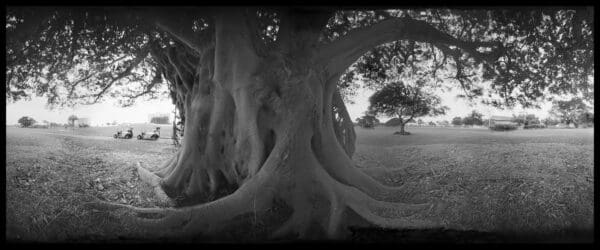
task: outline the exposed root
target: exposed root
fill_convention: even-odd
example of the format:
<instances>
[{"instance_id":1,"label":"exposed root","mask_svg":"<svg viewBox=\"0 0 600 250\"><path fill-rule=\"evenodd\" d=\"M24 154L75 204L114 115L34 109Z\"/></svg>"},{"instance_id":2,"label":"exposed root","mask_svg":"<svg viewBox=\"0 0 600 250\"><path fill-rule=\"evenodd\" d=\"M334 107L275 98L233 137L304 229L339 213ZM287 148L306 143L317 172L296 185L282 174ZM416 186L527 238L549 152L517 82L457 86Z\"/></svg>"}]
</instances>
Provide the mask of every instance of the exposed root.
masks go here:
<instances>
[{"instance_id":1,"label":"exposed root","mask_svg":"<svg viewBox=\"0 0 600 250\"><path fill-rule=\"evenodd\" d=\"M296 207L291 217L279 228L272 234L271 238L278 238L283 237L287 235L295 235L299 238L306 238L306 234L308 230L310 223L311 215L311 211L308 209L299 209Z\"/></svg>"},{"instance_id":2,"label":"exposed root","mask_svg":"<svg viewBox=\"0 0 600 250\"><path fill-rule=\"evenodd\" d=\"M275 238L282 237L292 234L296 235L300 238L310 237L311 222L315 221L320 223L326 231L328 238L332 239L340 236L340 228L346 209L351 209L370 223L383 228L430 228L443 227L440 223L418 217L435 206L429 203L417 204L389 202L377 200L357 188L346 185L332 178L319 164L314 164L318 166L306 166L311 169L309 173L317 179L321 189L299 185L295 185L294 197L290 200L295 213L277 230L271 236ZM319 217L324 215L322 207L312 204L317 196L321 199L325 198L329 203L329 209L327 213L329 220Z\"/></svg>"},{"instance_id":3,"label":"exposed root","mask_svg":"<svg viewBox=\"0 0 600 250\"><path fill-rule=\"evenodd\" d=\"M161 204L170 206L174 206L175 202L165 193L160 184L161 178L155 174L142 167L140 162L138 162L136 167L141 180L151 185L157 198Z\"/></svg>"},{"instance_id":4,"label":"exposed root","mask_svg":"<svg viewBox=\"0 0 600 250\"><path fill-rule=\"evenodd\" d=\"M177 154L166 162L157 170L151 172L162 178L169 175L174 169L179 159L180 152L177 153Z\"/></svg>"},{"instance_id":5,"label":"exposed root","mask_svg":"<svg viewBox=\"0 0 600 250\"><path fill-rule=\"evenodd\" d=\"M224 228L238 216L248 213L252 213L264 212L270 207L273 195L273 189L262 187L269 187L266 183L270 176L261 175L250 180L239 188L237 191L230 195L212 202L193 206L178 208L143 208L127 205L101 201L86 203L86 207L97 210L111 212L120 212L125 213L125 220L141 228L147 229L150 234L155 234L161 237L184 238L196 236L200 233L207 234L212 234ZM149 176L148 180L156 182L156 178ZM146 170L141 170L151 174Z\"/></svg>"}]
</instances>

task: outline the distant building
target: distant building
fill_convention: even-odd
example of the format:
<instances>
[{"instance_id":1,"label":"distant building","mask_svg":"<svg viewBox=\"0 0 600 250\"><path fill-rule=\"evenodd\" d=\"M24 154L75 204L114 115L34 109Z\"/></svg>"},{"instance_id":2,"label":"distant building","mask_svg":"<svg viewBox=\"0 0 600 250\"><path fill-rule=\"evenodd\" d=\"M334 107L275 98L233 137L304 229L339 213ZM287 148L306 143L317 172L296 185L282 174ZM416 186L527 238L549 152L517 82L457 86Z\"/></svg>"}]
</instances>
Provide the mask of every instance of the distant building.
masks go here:
<instances>
[{"instance_id":1,"label":"distant building","mask_svg":"<svg viewBox=\"0 0 600 250\"><path fill-rule=\"evenodd\" d=\"M513 117L503 116L492 116L489 120L489 126L492 126L496 124L508 124L517 126L518 124L514 122L513 121Z\"/></svg>"}]
</instances>

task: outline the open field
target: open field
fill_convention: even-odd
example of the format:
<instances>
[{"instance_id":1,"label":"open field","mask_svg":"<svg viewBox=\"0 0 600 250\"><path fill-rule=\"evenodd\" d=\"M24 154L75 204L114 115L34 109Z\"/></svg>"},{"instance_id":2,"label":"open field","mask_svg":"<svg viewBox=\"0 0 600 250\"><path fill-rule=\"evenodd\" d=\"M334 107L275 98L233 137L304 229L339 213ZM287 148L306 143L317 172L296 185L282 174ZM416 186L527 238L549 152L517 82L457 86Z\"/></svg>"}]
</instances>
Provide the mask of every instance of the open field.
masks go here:
<instances>
[{"instance_id":1,"label":"open field","mask_svg":"<svg viewBox=\"0 0 600 250\"><path fill-rule=\"evenodd\" d=\"M593 129L522 130L507 132L496 132L483 129L443 128L406 128L413 135L405 136L393 136L395 128L357 129L357 148L354 157L357 166L384 183L391 185L405 185L416 199L441 201L444 207L435 211L435 217L449 229L464 231L495 232L517 236L522 241L593 241ZM158 166L175 151L169 140L147 141L111 139L115 127L80 129L69 131L59 131L65 129L30 129L7 127L6 162L6 193L7 239L26 241L123 241L145 235L140 230L123 226L120 218L84 208L83 202L99 199L145 207L160 206L149 187L140 181L133 167L138 161L147 166ZM416 237L405 233L387 232L374 235L364 232L354 238L360 239L404 241L401 237ZM161 137L170 138L170 126L161 129ZM142 130L134 128L134 135Z\"/></svg>"}]
</instances>

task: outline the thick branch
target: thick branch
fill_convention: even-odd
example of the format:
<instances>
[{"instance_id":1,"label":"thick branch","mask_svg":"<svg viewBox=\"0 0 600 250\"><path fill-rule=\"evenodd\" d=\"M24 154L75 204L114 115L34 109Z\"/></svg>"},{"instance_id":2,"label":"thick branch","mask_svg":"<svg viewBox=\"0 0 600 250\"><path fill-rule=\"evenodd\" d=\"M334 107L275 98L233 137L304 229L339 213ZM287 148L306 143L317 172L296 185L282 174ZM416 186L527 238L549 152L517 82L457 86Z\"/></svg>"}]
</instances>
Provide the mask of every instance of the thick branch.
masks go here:
<instances>
[{"instance_id":1,"label":"thick branch","mask_svg":"<svg viewBox=\"0 0 600 250\"><path fill-rule=\"evenodd\" d=\"M156 21L156 26L160 29L171 35L174 38L186 46L190 48L195 52L201 55L205 48L199 43L197 38L193 36L194 33L190 30L186 32L181 28L175 28L176 26L183 27L180 25L178 25L168 19L160 19Z\"/></svg>"},{"instance_id":2,"label":"thick branch","mask_svg":"<svg viewBox=\"0 0 600 250\"><path fill-rule=\"evenodd\" d=\"M490 61L496 60L502 49L498 47L497 51L489 53L482 53L476 50L481 47L488 47L499 46L499 43L489 42L472 42L462 41L452 36L440 31L426 22L407 18L392 18L367 27L357 29L352 31L335 41L321 47L316 61L323 62L328 75L331 77L341 73L345 70L361 56L374 47L383 44L398 40L407 39L415 41L432 43L438 45L456 46L466 52L477 60Z\"/></svg>"},{"instance_id":3,"label":"thick branch","mask_svg":"<svg viewBox=\"0 0 600 250\"><path fill-rule=\"evenodd\" d=\"M95 94L96 97L92 103L96 103L113 84L117 81L131 74L131 71L145 59L149 52L150 51L148 46L145 46L140 52L137 56L132 62L126 70L117 75L117 77L113 77L109 83L97 94Z\"/></svg>"}]
</instances>

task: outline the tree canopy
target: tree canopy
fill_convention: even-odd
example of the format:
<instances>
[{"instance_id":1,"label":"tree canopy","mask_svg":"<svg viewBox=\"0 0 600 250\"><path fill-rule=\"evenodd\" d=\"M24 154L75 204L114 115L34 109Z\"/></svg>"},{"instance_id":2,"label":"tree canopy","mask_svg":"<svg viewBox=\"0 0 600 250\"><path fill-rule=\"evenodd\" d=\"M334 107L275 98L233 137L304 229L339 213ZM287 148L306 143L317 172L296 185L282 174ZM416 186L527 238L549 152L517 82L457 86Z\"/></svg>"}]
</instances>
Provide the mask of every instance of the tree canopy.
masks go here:
<instances>
[{"instance_id":1,"label":"tree canopy","mask_svg":"<svg viewBox=\"0 0 600 250\"><path fill-rule=\"evenodd\" d=\"M378 91L373 94L369 99L370 104L369 108L379 113L382 113L391 117L398 117L403 124L415 118L427 115L432 115L432 116L444 114L448 107L442 106L440 98L432 94L426 92L418 86L407 85L402 82L393 82L386 85Z\"/></svg>"},{"instance_id":2,"label":"tree canopy","mask_svg":"<svg viewBox=\"0 0 600 250\"><path fill-rule=\"evenodd\" d=\"M482 115L483 117L483 115L475 110L471 110L473 111L467 116L463 118L463 122L461 122L465 125L471 125L469 126L476 125L482 125L483 123Z\"/></svg>"},{"instance_id":3,"label":"tree canopy","mask_svg":"<svg viewBox=\"0 0 600 250\"><path fill-rule=\"evenodd\" d=\"M567 124L573 123L577 128L581 120L587 121L590 115L589 113L590 107L586 104L582 98L575 97L571 99L563 101L561 100L557 100L553 101L553 105L551 111L550 109L550 114L558 118L563 122Z\"/></svg>"},{"instance_id":4,"label":"tree canopy","mask_svg":"<svg viewBox=\"0 0 600 250\"><path fill-rule=\"evenodd\" d=\"M23 116L18 121L19 124L23 127L29 127L34 124L36 123L35 119L31 118L33 117Z\"/></svg>"},{"instance_id":5,"label":"tree canopy","mask_svg":"<svg viewBox=\"0 0 600 250\"><path fill-rule=\"evenodd\" d=\"M363 8L323 9L331 14L319 38L320 46L336 45L343 50L343 44L333 42L352 38L373 27L397 26L405 29L397 39L373 49L367 47L387 37L367 39L364 47L350 53L361 53L358 61L347 62L348 69L339 82L343 98L356 90L356 79L363 79L368 86L379 89L384 81L395 77L436 79L431 84L455 82L445 87L460 86L467 98L480 98L482 102L498 106L520 104L533 107L548 94L581 93L589 100L593 98L593 9L580 7L508 8L479 9L470 8L438 9L363 10ZM6 97L11 101L35 95L47 97L49 104L62 106L98 102L105 96L119 97L121 105L131 105L135 99L143 96L154 98L170 93L173 98L172 70L164 66L165 61L181 60L190 62L199 59L196 46L214 46L214 21L209 7L164 8L136 7L8 7L7 12L6 42L7 60ZM285 38L285 34L279 34L283 8L251 8L249 15L253 15L258 32L256 45L264 51L277 47L277 41ZM173 50L188 51L174 58ZM190 40L199 41L197 45L190 45Z\"/></svg>"}]
</instances>

